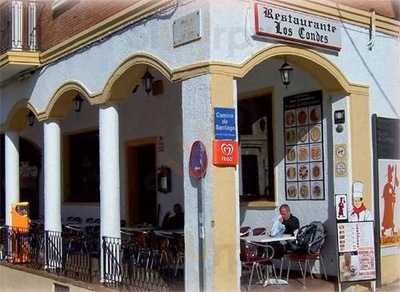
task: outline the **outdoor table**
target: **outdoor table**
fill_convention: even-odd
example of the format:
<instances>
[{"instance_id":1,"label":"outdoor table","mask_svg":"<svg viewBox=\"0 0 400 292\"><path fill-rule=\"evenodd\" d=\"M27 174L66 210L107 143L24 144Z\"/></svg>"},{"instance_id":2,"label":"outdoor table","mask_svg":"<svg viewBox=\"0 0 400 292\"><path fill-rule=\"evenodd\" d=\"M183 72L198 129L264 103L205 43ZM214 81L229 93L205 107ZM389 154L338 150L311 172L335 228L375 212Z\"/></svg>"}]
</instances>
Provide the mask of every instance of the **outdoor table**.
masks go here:
<instances>
[{"instance_id":1,"label":"outdoor table","mask_svg":"<svg viewBox=\"0 0 400 292\"><path fill-rule=\"evenodd\" d=\"M280 241L286 241L295 240L297 236L293 236L288 234L284 234L284 235L273 237L269 235L260 235L254 236L252 235L248 236L244 236L240 238L242 239L249 242L268 243Z\"/></svg>"},{"instance_id":2,"label":"outdoor table","mask_svg":"<svg viewBox=\"0 0 400 292\"><path fill-rule=\"evenodd\" d=\"M285 235L277 236L273 237L269 235L261 235L255 236L249 235L251 236L244 236L240 238L248 242L266 244L274 242L278 242L296 240L296 236L287 234L283 234ZM288 283L287 281L282 279L281 277L282 271L282 263L281 265L281 269L279 277L275 282L274 279L271 279L267 282L266 280L263 284L264 287L268 285L287 285Z\"/></svg>"},{"instance_id":3,"label":"outdoor table","mask_svg":"<svg viewBox=\"0 0 400 292\"><path fill-rule=\"evenodd\" d=\"M175 234L182 235L184 235L184 230L182 229L175 229L165 230L159 229L161 230L155 230L154 233L162 235L166 235L171 236Z\"/></svg>"},{"instance_id":4,"label":"outdoor table","mask_svg":"<svg viewBox=\"0 0 400 292\"><path fill-rule=\"evenodd\" d=\"M156 227L152 226L147 226L145 227L121 227L121 230L127 232L140 232L151 231L156 229Z\"/></svg>"}]
</instances>

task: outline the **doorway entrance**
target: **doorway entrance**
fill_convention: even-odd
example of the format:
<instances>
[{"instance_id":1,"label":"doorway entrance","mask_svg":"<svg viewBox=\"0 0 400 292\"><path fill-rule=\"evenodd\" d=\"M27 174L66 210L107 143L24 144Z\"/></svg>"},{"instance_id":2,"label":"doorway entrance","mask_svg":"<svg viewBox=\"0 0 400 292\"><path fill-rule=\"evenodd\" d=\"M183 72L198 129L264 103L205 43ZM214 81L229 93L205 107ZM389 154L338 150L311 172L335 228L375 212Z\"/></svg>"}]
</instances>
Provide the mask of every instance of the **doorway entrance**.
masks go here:
<instances>
[{"instance_id":1,"label":"doorway entrance","mask_svg":"<svg viewBox=\"0 0 400 292\"><path fill-rule=\"evenodd\" d=\"M156 180L156 146L155 142L133 142L128 145L127 150L128 186L128 225L142 224L144 223L156 225L159 223L157 203Z\"/></svg>"}]
</instances>

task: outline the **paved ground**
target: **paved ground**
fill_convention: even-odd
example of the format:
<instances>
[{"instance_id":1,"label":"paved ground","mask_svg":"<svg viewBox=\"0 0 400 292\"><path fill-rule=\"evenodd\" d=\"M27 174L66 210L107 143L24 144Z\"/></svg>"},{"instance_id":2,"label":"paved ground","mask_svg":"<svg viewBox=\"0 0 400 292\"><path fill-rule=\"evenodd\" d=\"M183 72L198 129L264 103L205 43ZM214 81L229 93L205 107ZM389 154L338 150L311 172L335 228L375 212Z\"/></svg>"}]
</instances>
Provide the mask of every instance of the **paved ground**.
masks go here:
<instances>
[{"instance_id":1,"label":"paved ground","mask_svg":"<svg viewBox=\"0 0 400 292\"><path fill-rule=\"evenodd\" d=\"M378 289L379 292L399 292L400 290L400 281L398 281L396 282Z\"/></svg>"},{"instance_id":2,"label":"paved ground","mask_svg":"<svg viewBox=\"0 0 400 292\"><path fill-rule=\"evenodd\" d=\"M302 279L292 279L289 281L289 285L285 285L275 286L275 285L264 287L260 286L262 285L253 284L250 290L256 292L263 291L290 292L299 292L303 291L312 292L320 292L320 291L324 292L337 291L336 282L317 279L313 279L307 278L305 287L303 284ZM378 289L376 291L383 292L400 292L400 281L395 283L391 284ZM247 286L243 286L241 291L246 291ZM369 291L366 289L362 291Z\"/></svg>"}]
</instances>

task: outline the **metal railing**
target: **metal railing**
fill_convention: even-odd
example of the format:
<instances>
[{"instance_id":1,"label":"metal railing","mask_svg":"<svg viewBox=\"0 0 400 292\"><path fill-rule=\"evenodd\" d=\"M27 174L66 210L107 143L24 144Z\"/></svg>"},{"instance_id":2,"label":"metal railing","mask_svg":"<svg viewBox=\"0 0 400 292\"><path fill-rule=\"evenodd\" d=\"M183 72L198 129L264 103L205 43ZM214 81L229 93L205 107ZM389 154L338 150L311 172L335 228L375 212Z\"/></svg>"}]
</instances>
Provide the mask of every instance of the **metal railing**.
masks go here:
<instances>
[{"instance_id":1,"label":"metal railing","mask_svg":"<svg viewBox=\"0 0 400 292\"><path fill-rule=\"evenodd\" d=\"M140 290L156 291L161 290L167 290L174 291L183 289L183 250L179 247L183 239L174 237L161 237L151 233L123 234L122 238L103 237L102 241L103 255L103 282L106 286L119 287L128 287Z\"/></svg>"},{"instance_id":2,"label":"metal railing","mask_svg":"<svg viewBox=\"0 0 400 292\"><path fill-rule=\"evenodd\" d=\"M122 238L102 237L100 246L100 240L99 229L64 228L62 232L52 231L44 231L42 226L25 229L0 226L0 260L13 264L24 265L33 269L42 270L86 282L102 282L106 286L132 290L146 290L150 291L167 290L175 291L183 289L184 267L184 245L182 236L174 235L166 236L157 234L153 232L144 232L122 233Z\"/></svg>"},{"instance_id":3,"label":"metal railing","mask_svg":"<svg viewBox=\"0 0 400 292\"><path fill-rule=\"evenodd\" d=\"M10 50L20 50L35 51L39 49L38 42L38 2L30 0L5 0L0 6L0 55Z\"/></svg>"},{"instance_id":4,"label":"metal railing","mask_svg":"<svg viewBox=\"0 0 400 292\"><path fill-rule=\"evenodd\" d=\"M7 226L2 226L0 230L1 231L0 242L0 260L15 264L23 264L36 269L41 269L44 264L44 247L43 232L35 229L26 229Z\"/></svg>"},{"instance_id":5,"label":"metal railing","mask_svg":"<svg viewBox=\"0 0 400 292\"><path fill-rule=\"evenodd\" d=\"M64 261L63 268L63 272L65 276L79 280L89 282L93 282L95 279L99 281L100 253L100 247L94 243L99 242L100 235L97 233L86 232L78 230L70 230L63 233L63 254Z\"/></svg>"}]
</instances>

